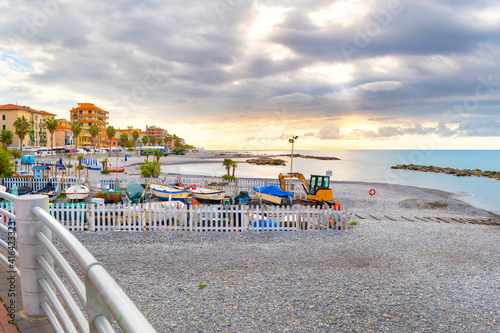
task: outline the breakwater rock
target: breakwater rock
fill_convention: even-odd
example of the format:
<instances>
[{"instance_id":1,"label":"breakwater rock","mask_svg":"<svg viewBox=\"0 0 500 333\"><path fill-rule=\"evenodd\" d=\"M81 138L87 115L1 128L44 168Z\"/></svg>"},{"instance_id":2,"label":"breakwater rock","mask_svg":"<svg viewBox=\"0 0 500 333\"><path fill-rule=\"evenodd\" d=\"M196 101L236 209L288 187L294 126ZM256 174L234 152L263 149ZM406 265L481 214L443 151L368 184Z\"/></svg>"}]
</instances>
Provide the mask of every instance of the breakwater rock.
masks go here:
<instances>
[{"instance_id":1,"label":"breakwater rock","mask_svg":"<svg viewBox=\"0 0 500 333\"><path fill-rule=\"evenodd\" d=\"M296 158L316 159L319 160L339 160L341 159L336 157L318 156L305 155L297 154L293 154L293 157ZM289 157L292 155L290 154L282 154L277 156L285 156Z\"/></svg>"},{"instance_id":2,"label":"breakwater rock","mask_svg":"<svg viewBox=\"0 0 500 333\"><path fill-rule=\"evenodd\" d=\"M247 159L246 162L251 164L260 165L278 165L285 166L286 164L284 160L280 159L275 159L264 157L259 157L261 158L251 159Z\"/></svg>"},{"instance_id":3,"label":"breakwater rock","mask_svg":"<svg viewBox=\"0 0 500 333\"><path fill-rule=\"evenodd\" d=\"M391 166L391 169L411 170L415 171L428 172L439 173L452 174L458 177L467 176L487 177L495 179L500 181L500 171L483 171L479 169L469 170L471 169L459 169L446 167L446 168L434 166L427 166L410 164L408 165L401 165Z\"/></svg>"}]
</instances>

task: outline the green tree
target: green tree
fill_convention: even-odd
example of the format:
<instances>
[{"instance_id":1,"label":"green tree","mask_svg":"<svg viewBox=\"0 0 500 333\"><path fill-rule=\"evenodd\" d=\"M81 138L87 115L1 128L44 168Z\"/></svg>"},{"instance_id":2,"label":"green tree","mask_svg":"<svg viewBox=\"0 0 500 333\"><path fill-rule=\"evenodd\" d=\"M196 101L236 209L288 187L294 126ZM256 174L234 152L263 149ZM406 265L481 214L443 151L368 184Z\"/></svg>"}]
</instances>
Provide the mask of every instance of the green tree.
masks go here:
<instances>
[{"instance_id":1,"label":"green tree","mask_svg":"<svg viewBox=\"0 0 500 333\"><path fill-rule=\"evenodd\" d=\"M148 136L146 135L145 134L142 138L142 141L145 146L148 144L149 140Z\"/></svg>"},{"instance_id":2,"label":"green tree","mask_svg":"<svg viewBox=\"0 0 500 333\"><path fill-rule=\"evenodd\" d=\"M22 154L23 143L25 136L29 133L31 128L30 124L27 119L23 116L22 117L18 117L13 124L16 130L15 129L15 134L19 137L20 143L20 148Z\"/></svg>"},{"instance_id":3,"label":"green tree","mask_svg":"<svg viewBox=\"0 0 500 333\"><path fill-rule=\"evenodd\" d=\"M157 149L153 152L153 155L158 163L159 163L160 159L164 154L161 150Z\"/></svg>"},{"instance_id":4,"label":"green tree","mask_svg":"<svg viewBox=\"0 0 500 333\"><path fill-rule=\"evenodd\" d=\"M121 146L125 148L128 142L128 135L124 133L120 135L119 142Z\"/></svg>"},{"instance_id":5,"label":"green tree","mask_svg":"<svg viewBox=\"0 0 500 333\"><path fill-rule=\"evenodd\" d=\"M159 146L160 144L160 147L163 143L163 138L162 137L158 137L156 139Z\"/></svg>"},{"instance_id":6,"label":"green tree","mask_svg":"<svg viewBox=\"0 0 500 333\"><path fill-rule=\"evenodd\" d=\"M83 161L83 157L84 156L80 155L78 157L77 155L78 166L76 168L78 171L78 177L79 179L81 175L81 171L84 167L81 163L82 159ZM76 170L75 172L75 177L76 175Z\"/></svg>"},{"instance_id":7,"label":"green tree","mask_svg":"<svg viewBox=\"0 0 500 333\"><path fill-rule=\"evenodd\" d=\"M51 117L46 120L46 125L47 129L51 135L51 150L53 153L53 146L54 134L57 129L58 125L58 121L53 117Z\"/></svg>"},{"instance_id":8,"label":"green tree","mask_svg":"<svg viewBox=\"0 0 500 333\"><path fill-rule=\"evenodd\" d=\"M13 144L13 134L11 131L7 130L2 130L2 131L0 134L0 141L2 144L4 148L6 148Z\"/></svg>"},{"instance_id":9,"label":"green tree","mask_svg":"<svg viewBox=\"0 0 500 333\"><path fill-rule=\"evenodd\" d=\"M162 171L160 167L160 165L158 161L154 161L150 162L146 162L145 164L140 165L140 169L142 177L146 177L144 178L151 177L158 178Z\"/></svg>"},{"instance_id":10,"label":"green tree","mask_svg":"<svg viewBox=\"0 0 500 333\"><path fill-rule=\"evenodd\" d=\"M149 137L149 142L153 145L155 144L157 140L156 136L152 135Z\"/></svg>"},{"instance_id":11,"label":"green tree","mask_svg":"<svg viewBox=\"0 0 500 333\"><path fill-rule=\"evenodd\" d=\"M0 148L0 178L9 177L11 177L13 171L14 165L11 161L9 152L4 148Z\"/></svg>"},{"instance_id":12,"label":"green tree","mask_svg":"<svg viewBox=\"0 0 500 333\"><path fill-rule=\"evenodd\" d=\"M144 150L144 154L146 155L146 161L149 162L149 156L152 154L152 150L149 148Z\"/></svg>"},{"instance_id":13,"label":"green tree","mask_svg":"<svg viewBox=\"0 0 500 333\"><path fill-rule=\"evenodd\" d=\"M222 166L225 166L227 172L227 176L230 176L230 169L232 165L234 162L233 160L225 158L223 161Z\"/></svg>"},{"instance_id":14,"label":"green tree","mask_svg":"<svg viewBox=\"0 0 500 333\"><path fill-rule=\"evenodd\" d=\"M239 164L235 161L231 161L232 163L231 162L232 172L232 176L234 179L235 175L235 170L238 165Z\"/></svg>"},{"instance_id":15,"label":"green tree","mask_svg":"<svg viewBox=\"0 0 500 333\"><path fill-rule=\"evenodd\" d=\"M77 151L78 143L78 137L80 134L82 130L82 123L78 122L79 121L74 121L71 125L71 130L75 138L75 152ZM75 175L76 177L76 174Z\"/></svg>"},{"instance_id":16,"label":"green tree","mask_svg":"<svg viewBox=\"0 0 500 333\"><path fill-rule=\"evenodd\" d=\"M165 136L164 138L164 142L168 145L166 146L169 147L171 142L173 138L172 136Z\"/></svg>"},{"instance_id":17,"label":"green tree","mask_svg":"<svg viewBox=\"0 0 500 333\"><path fill-rule=\"evenodd\" d=\"M134 146L135 148L137 141L138 143L139 136L140 138L140 134L137 130L132 133L132 136L134 143L133 147Z\"/></svg>"},{"instance_id":18,"label":"green tree","mask_svg":"<svg viewBox=\"0 0 500 333\"><path fill-rule=\"evenodd\" d=\"M100 129L96 123L93 123L89 128L89 133L93 140L94 150L96 150L96 139L99 133L100 133Z\"/></svg>"},{"instance_id":19,"label":"green tree","mask_svg":"<svg viewBox=\"0 0 500 333\"><path fill-rule=\"evenodd\" d=\"M112 126L108 126L106 130L106 134L107 136L110 141L110 152L111 154L112 140L116 133L116 129Z\"/></svg>"}]
</instances>

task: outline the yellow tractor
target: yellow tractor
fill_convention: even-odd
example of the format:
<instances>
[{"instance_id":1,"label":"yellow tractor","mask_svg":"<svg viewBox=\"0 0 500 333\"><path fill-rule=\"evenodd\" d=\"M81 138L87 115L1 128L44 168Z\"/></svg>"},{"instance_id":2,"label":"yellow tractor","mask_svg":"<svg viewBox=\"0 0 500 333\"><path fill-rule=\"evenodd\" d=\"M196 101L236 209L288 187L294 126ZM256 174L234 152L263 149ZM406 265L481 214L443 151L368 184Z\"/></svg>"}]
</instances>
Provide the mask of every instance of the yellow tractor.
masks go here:
<instances>
[{"instance_id":1,"label":"yellow tractor","mask_svg":"<svg viewBox=\"0 0 500 333\"><path fill-rule=\"evenodd\" d=\"M333 190L329 187L330 181L330 177L328 176L311 175L309 184L301 173L286 174L284 175L280 173L278 177L280 182L280 186L281 190L286 191L286 179L297 178L302 181L303 187L307 194L307 200L298 200L297 199L298 203L309 205L323 204L324 203L331 205L337 205L338 203L333 202Z\"/></svg>"}]
</instances>

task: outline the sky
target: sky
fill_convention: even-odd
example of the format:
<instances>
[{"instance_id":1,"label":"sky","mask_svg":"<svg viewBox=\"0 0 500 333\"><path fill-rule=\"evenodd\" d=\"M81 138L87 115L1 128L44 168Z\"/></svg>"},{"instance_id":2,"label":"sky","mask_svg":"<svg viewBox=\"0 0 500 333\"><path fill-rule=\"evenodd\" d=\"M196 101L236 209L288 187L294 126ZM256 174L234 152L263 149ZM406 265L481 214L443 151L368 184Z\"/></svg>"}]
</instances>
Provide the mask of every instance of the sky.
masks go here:
<instances>
[{"instance_id":1,"label":"sky","mask_svg":"<svg viewBox=\"0 0 500 333\"><path fill-rule=\"evenodd\" d=\"M186 139L187 143L208 149L290 149L289 137L298 136L294 149L500 149L500 2L490 0L465 1L461 0L345 0L339 1L307 0L220 0L186 1L146 0L142 1L24 0L0 0L0 104L16 103L57 114L60 118L69 118L69 110L79 103L88 102L110 112L110 124L116 128L158 126Z\"/></svg>"}]
</instances>

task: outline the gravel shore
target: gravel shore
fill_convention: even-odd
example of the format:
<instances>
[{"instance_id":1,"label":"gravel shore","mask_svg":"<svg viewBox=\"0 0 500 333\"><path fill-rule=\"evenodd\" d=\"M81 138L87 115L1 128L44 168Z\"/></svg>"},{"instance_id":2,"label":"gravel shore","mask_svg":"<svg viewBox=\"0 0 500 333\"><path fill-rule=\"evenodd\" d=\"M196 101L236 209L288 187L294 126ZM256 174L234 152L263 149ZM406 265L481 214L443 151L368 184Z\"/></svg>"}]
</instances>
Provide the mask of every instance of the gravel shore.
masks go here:
<instances>
[{"instance_id":1,"label":"gravel shore","mask_svg":"<svg viewBox=\"0 0 500 333\"><path fill-rule=\"evenodd\" d=\"M100 260L159 332L362 332L500 332L500 228L469 224L375 221L366 220L344 232L338 231L283 233L253 233L101 232L97 233L79 232L74 234ZM208 285L200 290L199 283Z\"/></svg>"}]
</instances>

